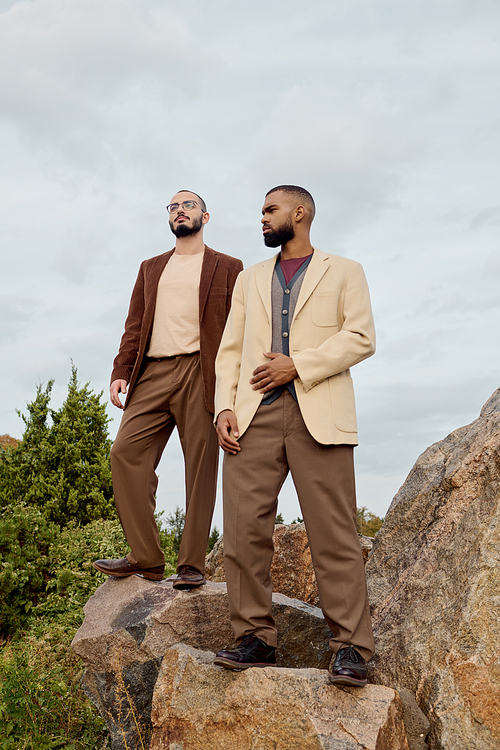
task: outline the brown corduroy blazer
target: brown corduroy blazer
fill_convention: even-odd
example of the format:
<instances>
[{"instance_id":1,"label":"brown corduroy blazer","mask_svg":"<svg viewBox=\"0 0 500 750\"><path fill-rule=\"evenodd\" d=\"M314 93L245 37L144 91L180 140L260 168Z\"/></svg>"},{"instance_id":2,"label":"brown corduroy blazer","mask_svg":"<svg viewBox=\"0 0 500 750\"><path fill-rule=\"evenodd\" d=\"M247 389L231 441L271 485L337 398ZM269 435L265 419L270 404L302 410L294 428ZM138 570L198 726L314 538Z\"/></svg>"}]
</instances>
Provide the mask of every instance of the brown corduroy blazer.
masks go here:
<instances>
[{"instance_id":1,"label":"brown corduroy blazer","mask_svg":"<svg viewBox=\"0 0 500 750\"><path fill-rule=\"evenodd\" d=\"M214 413L215 369L215 359L231 304L232 291L237 277L243 267L242 261L231 256L217 252L205 245L205 250L200 279L199 298L200 342L200 356L205 404L209 412ZM114 361L111 382L122 378L129 384L125 406L126 407L140 372L143 361L149 345L154 318L158 283L162 273L174 250L144 261L140 267L136 283L133 290L125 326L118 353Z\"/></svg>"}]
</instances>

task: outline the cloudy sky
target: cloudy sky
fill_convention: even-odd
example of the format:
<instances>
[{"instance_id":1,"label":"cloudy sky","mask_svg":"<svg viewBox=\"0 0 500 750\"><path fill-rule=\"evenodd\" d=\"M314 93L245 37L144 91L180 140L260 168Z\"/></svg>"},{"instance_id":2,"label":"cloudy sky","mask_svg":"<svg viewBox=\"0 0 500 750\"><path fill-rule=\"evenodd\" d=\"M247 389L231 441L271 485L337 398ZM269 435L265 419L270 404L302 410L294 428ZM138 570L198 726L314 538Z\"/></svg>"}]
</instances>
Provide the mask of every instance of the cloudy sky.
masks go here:
<instances>
[{"instance_id":1,"label":"cloudy sky","mask_svg":"<svg viewBox=\"0 0 500 750\"><path fill-rule=\"evenodd\" d=\"M172 2L168 0L0 0L0 136L1 226L0 338L3 356L0 372L0 431L21 438L23 425L16 412L35 396L35 384L55 377L52 406L58 409L65 395L73 358L81 380L107 396L109 376L140 261L173 247L165 206L179 188L190 188L203 195L212 215L204 237L211 247L242 258L246 267L266 257L259 224L264 193L278 183L295 183L310 189L318 205L311 239L322 250L353 258L363 263L370 285L378 335L378 354L354 368L360 435L356 456L359 504L382 516L419 454L432 443L476 418L482 405L499 385L500 271L499 99L500 41L498 0L280 0L240 4L224 0ZM169 512L182 503L183 467L178 441L172 441L160 465L159 506ZM279 503L286 522L299 515L292 484L286 484ZM109 405L113 438L121 415ZM220 529L220 504L214 518Z\"/></svg>"}]
</instances>

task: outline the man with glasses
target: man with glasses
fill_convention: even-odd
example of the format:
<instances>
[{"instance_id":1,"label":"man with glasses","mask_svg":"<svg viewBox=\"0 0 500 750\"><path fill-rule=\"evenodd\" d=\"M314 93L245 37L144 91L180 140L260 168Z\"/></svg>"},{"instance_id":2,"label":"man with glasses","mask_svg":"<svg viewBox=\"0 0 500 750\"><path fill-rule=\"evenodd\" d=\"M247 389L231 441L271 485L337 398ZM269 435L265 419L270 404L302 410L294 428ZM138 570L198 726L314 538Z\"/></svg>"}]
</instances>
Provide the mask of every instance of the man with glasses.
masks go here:
<instances>
[{"instance_id":1,"label":"man with glasses","mask_svg":"<svg viewBox=\"0 0 500 750\"><path fill-rule=\"evenodd\" d=\"M161 580L164 572L164 557L154 516L157 482L156 468L173 429L177 427L185 460L186 512L174 588L187 590L205 584L205 560L215 500L218 459L217 437L213 424L215 377L214 362L230 306L234 283L243 266L240 260L213 250L204 244L203 231L210 217L203 199L192 191L180 190L167 207L170 228L176 238L175 249L142 263L132 295L124 332L111 376L110 399L124 414L111 452L114 498L119 517L131 551L121 560L96 560L93 567L105 574L122 578L138 573L151 580ZM123 405L119 394L126 396Z\"/></svg>"},{"instance_id":2,"label":"man with glasses","mask_svg":"<svg viewBox=\"0 0 500 750\"><path fill-rule=\"evenodd\" d=\"M273 552L272 539L279 491L289 471L292 475L306 526L322 610L332 633L330 644L335 656L329 674L332 683L362 687L367 682L366 663L374 649L362 555L357 533L353 449L357 442L355 406L350 367L374 354L375 336L368 287L360 263L312 248L309 235L316 208L309 192L295 185L281 185L268 192L261 212L265 246L282 249L277 256L241 272L235 287L232 306L216 361L216 411L219 442L224 451L224 556L231 620L237 647L217 653L215 664L234 670L274 665L277 635L271 611L272 591L270 571Z\"/></svg>"}]
</instances>

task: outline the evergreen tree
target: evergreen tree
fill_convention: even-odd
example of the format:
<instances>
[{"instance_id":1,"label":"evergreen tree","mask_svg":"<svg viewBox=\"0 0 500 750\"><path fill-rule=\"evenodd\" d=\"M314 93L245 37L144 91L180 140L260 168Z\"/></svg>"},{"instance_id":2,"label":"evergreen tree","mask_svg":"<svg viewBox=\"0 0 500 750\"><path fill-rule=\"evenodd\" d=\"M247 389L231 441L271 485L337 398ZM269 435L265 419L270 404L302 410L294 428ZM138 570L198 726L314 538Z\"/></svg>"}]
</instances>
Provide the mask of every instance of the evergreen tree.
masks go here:
<instances>
[{"instance_id":1,"label":"evergreen tree","mask_svg":"<svg viewBox=\"0 0 500 750\"><path fill-rule=\"evenodd\" d=\"M207 554L211 551L220 537L220 533L215 524L211 531L209 538L207 550Z\"/></svg>"},{"instance_id":2,"label":"evergreen tree","mask_svg":"<svg viewBox=\"0 0 500 750\"><path fill-rule=\"evenodd\" d=\"M96 394L86 385L79 387L76 368L73 364L67 398L59 411L52 410L49 405L54 381L50 380L45 389L38 385L35 400L27 405L27 416L18 412L26 426L20 446L0 450L0 506L23 503L38 507L47 519L63 526L72 518L82 525L98 518L110 518L115 516L109 458L111 443L108 436L108 421L104 405L100 400L103 394Z\"/></svg>"},{"instance_id":3,"label":"evergreen tree","mask_svg":"<svg viewBox=\"0 0 500 750\"><path fill-rule=\"evenodd\" d=\"M185 512L176 506L174 514L169 514L166 518L167 525L166 526L167 530L172 536L172 544L175 554L179 553L180 546L185 522Z\"/></svg>"}]
</instances>

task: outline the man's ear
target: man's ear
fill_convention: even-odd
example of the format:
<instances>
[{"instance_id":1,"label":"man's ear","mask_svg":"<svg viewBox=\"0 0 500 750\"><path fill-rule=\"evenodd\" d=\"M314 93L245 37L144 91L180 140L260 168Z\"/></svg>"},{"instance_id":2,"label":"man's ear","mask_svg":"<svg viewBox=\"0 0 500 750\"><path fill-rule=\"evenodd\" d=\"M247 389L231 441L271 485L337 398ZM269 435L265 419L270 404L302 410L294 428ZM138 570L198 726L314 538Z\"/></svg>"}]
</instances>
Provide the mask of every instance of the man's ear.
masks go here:
<instances>
[{"instance_id":1,"label":"man's ear","mask_svg":"<svg viewBox=\"0 0 500 750\"><path fill-rule=\"evenodd\" d=\"M204 212L202 218L202 224L207 224L210 218L210 214L208 212Z\"/></svg>"},{"instance_id":2,"label":"man's ear","mask_svg":"<svg viewBox=\"0 0 500 750\"><path fill-rule=\"evenodd\" d=\"M300 205L295 208L294 213L294 217L296 222L302 221L306 215L306 213L305 208L301 205Z\"/></svg>"}]
</instances>

